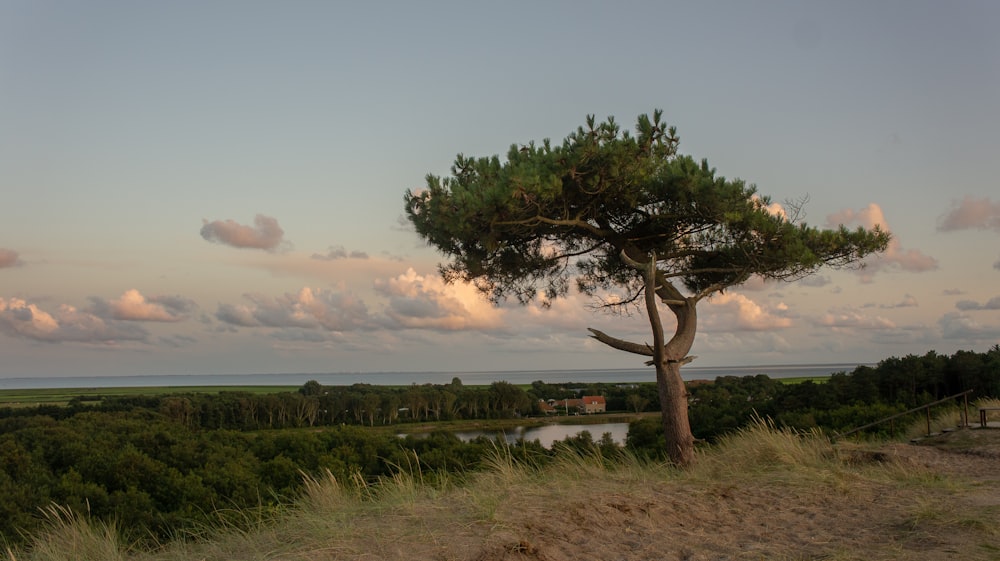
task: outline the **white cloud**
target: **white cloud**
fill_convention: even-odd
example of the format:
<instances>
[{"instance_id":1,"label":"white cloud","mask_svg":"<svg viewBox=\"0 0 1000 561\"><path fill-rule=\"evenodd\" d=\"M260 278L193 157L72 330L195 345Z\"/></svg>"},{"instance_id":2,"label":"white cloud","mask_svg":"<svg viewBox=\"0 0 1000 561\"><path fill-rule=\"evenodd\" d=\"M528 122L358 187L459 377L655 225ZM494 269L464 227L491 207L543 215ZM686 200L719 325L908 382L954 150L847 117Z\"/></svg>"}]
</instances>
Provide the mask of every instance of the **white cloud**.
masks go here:
<instances>
[{"instance_id":1,"label":"white cloud","mask_svg":"<svg viewBox=\"0 0 1000 561\"><path fill-rule=\"evenodd\" d=\"M230 219L224 221L218 220L210 222L204 219L200 235L207 241L223 244L239 248L263 249L271 252L287 249L290 244L283 240L284 232L275 218L258 214L255 218L253 227L240 224Z\"/></svg>"},{"instance_id":2,"label":"white cloud","mask_svg":"<svg viewBox=\"0 0 1000 561\"><path fill-rule=\"evenodd\" d=\"M384 312L393 325L406 328L426 328L446 331L463 330L495 330L503 327L504 311L493 306L474 286L458 282L447 285L439 276L422 276L410 268L403 274L387 280L376 279L375 290L389 299Z\"/></svg>"},{"instance_id":3,"label":"white cloud","mask_svg":"<svg viewBox=\"0 0 1000 561\"><path fill-rule=\"evenodd\" d=\"M818 319L817 324L824 327L832 328L838 330L874 329L878 330L885 329L896 329L897 326L889 319L879 316L868 316L858 313L857 311L845 308L838 310L831 310Z\"/></svg>"},{"instance_id":4,"label":"white cloud","mask_svg":"<svg viewBox=\"0 0 1000 561\"><path fill-rule=\"evenodd\" d=\"M12 337L20 337L52 343L67 342L99 343L108 344L124 341L145 341L148 337L147 332L134 324L107 321L93 314L81 311L72 306L62 305L54 312L50 313L43 310L36 305L17 298L6 299L0 298L0 331Z\"/></svg>"},{"instance_id":5,"label":"white cloud","mask_svg":"<svg viewBox=\"0 0 1000 561\"><path fill-rule=\"evenodd\" d=\"M330 331L345 331L369 329L374 325L363 301L349 293L304 287L296 294L287 293L274 299L258 294L245 294L244 298L250 303L239 305L221 304L216 314L216 319L231 325L246 327L264 327L318 329Z\"/></svg>"},{"instance_id":6,"label":"white cloud","mask_svg":"<svg viewBox=\"0 0 1000 561\"><path fill-rule=\"evenodd\" d=\"M788 220L788 216L784 208L781 204L773 202L764 205L764 199L756 193L751 196L751 198L759 207L764 209L773 216Z\"/></svg>"},{"instance_id":7,"label":"white cloud","mask_svg":"<svg viewBox=\"0 0 1000 561\"><path fill-rule=\"evenodd\" d=\"M759 304L741 294L735 293L714 294L708 301L701 316L705 330L715 332L742 331L763 331L788 328L793 325L792 319L787 316L789 310L785 304L780 303L771 309L766 309Z\"/></svg>"},{"instance_id":8,"label":"white cloud","mask_svg":"<svg viewBox=\"0 0 1000 561\"><path fill-rule=\"evenodd\" d=\"M903 248L898 236L894 235L886 251L879 255L870 256L863 261L864 267L858 271L864 282L871 282L877 272L885 270L898 269L909 272L923 272L938 269L938 263L936 259L918 250ZM884 231L891 232L882 210L878 204L872 203L863 209L856 211L852 209L846 209L827 217L827 227L836 227L842 224L849 226L854 225L860 225L868 229L878 226Z\"/></svg>"},{"instance_id":9,"label":"white cloud","mask_svg":"<svg viewBox=\"0 0 1000 561\"><path fill-rule=\"evenodd\" d=\"M176 322L186 319L196 306L193 301L177 296L163 296L145 297L137 289L130 289L117 299L107 301L97 298L92 298L94 314L119 320L163 322Z\"/></svg>"}]
</instances>

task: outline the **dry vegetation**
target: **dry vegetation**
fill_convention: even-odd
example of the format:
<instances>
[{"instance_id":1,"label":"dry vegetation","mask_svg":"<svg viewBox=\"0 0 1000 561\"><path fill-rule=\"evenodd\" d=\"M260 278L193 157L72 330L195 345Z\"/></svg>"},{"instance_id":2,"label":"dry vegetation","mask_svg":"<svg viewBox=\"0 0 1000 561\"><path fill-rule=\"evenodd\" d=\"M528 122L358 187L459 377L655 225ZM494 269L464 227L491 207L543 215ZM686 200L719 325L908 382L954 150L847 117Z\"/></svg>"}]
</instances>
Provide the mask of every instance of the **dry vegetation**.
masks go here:
<instances>
[{"instance_id":1,"label":"dry vegetation","mask_svg":"<svg viewBox=\"0 0 1000 561\"><path fill-rule=\"evenodd\" d=\"M760 422L700 453L696 467L685 472L626 456L612 462L599 457L568 456L556 465L538 469L516 465L501 448L491 458L491 469L462 478L432 476L411 468L393 479L372 484L321 477L308 480L307 491L291 510L269 519L246 513L238 528L224 523L200 536L177 540L153 552L139 551L122 542L112 527L96 524L57 508L50 509L51 533L37 537L33 550L0 555L6 561L155 561L471 560L702 560L783 559L787 560L1000 559L1000 429L962 430L920 443L833 444L817 434L797 435Z\"/></svg>"}]
</instances>

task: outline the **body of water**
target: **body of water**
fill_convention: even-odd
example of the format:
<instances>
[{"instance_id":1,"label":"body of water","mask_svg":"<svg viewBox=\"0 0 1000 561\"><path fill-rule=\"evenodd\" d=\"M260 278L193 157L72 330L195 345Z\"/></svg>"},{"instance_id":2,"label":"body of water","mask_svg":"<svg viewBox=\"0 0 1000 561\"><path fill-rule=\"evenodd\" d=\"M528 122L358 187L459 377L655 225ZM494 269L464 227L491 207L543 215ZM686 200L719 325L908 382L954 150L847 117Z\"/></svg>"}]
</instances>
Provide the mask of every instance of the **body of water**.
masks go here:
<instances>
[{"instance_id":1,"label":"body of water","mask_svg":"<svg viewBox=\"0 0 1000 561\"><path fill-rule=\"evenodd\" d=\"M629 424L622 422L617 423L605 423L572 425L568 424L557 424L529 427L518 427L505 431L457 431L453 433L462 440L467 442L481 436L486 436L492 438L499 436L504 438L508 444L512 444L523 438L528 442L538 440L541 445L547 448L551 448L554 442L561 441L568 437L572 437L584 431L588 431L595 442L600 440L605 433L610 433L614 442L624 445L627 438Z\"/></svg>"},{"instance_id":2,"label":"body of water","mask_svg":"<svg viewBox=\"0 0 1000 561\"><path fill-rule=\"evenodd\" d=\"M655 374L652 367L637 369L546 370L461 372L352 372L330 373L236 374L115 376L42 377L0 378L0 389L135 387L232 386L299 386L311 380L330 386L344 386L360 383L379 385L406 386L414 384L448 384L455 376L468 385L488 385L499 380L522 385L539 380L549 383L575 382L633 383L655 381ZM761 374L774 378L825 376L838 372L851 372L859 365L854 363L814 364L713 367L688 367L681 369L685 380L707 379L712 380L720 376L749 376Z\"/></svg>"}]
</instances>

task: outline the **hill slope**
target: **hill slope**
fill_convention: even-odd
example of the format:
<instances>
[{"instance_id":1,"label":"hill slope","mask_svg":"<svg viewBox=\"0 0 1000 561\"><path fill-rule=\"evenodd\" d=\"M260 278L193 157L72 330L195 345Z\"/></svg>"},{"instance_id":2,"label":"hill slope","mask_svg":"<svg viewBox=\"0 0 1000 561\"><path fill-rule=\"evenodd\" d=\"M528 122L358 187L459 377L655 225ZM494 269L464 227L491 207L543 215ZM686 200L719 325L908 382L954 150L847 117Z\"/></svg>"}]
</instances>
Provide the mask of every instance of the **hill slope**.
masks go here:
<instances>
[{"instance_id":1,"label":"hill slope","mask_svg":"<svg viewBox=\"0 0 1000 561\"><path fill-rule=\"evenodd\" d=\"M759 424L702 453L696 468L685 473L631 459L607 463L598 457L568 458L541 471L517 466L500 450L493 459L493 470L469 475L466 481L434 481L417 473L374 485L344 485L330 480L313 482L293 511L272 521L262 521L253 531L223 531L206 541L174 542L155 552L129 552L95 528L85 527L99 547L92 558L161 561L283 560L288 561L363 560L532 560L557 561L583 559L621 560L854 559L1000 559L1000 430L970 430L951 433L925 445L833 445L819 436L800 437ZM85 559L79 530L64 522L41 542L52 554L40 558L41 549L16 559Z\"/></svg>"}]
</instances>

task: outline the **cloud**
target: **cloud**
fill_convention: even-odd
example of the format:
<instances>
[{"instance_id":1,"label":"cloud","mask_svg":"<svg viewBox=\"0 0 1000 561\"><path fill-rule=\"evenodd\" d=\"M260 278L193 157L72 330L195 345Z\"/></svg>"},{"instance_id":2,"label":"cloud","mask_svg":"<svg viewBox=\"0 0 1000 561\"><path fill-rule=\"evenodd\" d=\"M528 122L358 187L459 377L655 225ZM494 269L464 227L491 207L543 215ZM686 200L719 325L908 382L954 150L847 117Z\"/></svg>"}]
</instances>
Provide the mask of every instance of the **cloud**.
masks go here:
<instances>
[{"instance_id":1,"label":"cloud","mask_svg":"<svg viewBox=\"0 0 1000 561\"><path fill-rule=\"evenodd\" d=\"M1000 202L995 203L986 197L978 199L971 196L967 196L960 201L953 201L952 208L938 218L938 231L951 231L971 229L990 229L1000 232Z\"/></svg>"},{"instance_id":2,"label":"cloud","mask_svg":"<svg viewBox=\"0 0 1000 561\"><path fill-rule=\"evenodd\" d=\"M956 309L967 311L978 310L1000 310L1000 296L997 296L982 304L971 300L961 300L956 303Z\"/></svg>"},{"instance_id":3,"label":"cloud","mask_svg":"<svg viewBox=\"0 0 1000 561\"><path fill-rule=\"evenodd\" d=\"M749 332L713 332L699 332L696 347L696 354L702 356L736 353L742 358L736 360L746 360L746 357L753 356L757 360L767 360L777 362L787 360L784 355L795 348L780 333L763 331Z\"/></svg>"},{"instance_id":4,"label":"cloud","mask_svg":"<svg viewBox=\"0 0 1000 561\"><path fill-rule=\"evenodd\" d=\"M705 329L715 332L746 331L764 331L791 327L794 322L787 316L788 308L783 303L778 305L772 310L768 310L741 294L735 293L715 294L709 301L709 311L701 315L705 320Z\"/></svg>"},{"instance_id":5,"label":"cloud","mask_svg":"<svg viewBox=\"0 0 1000 561\"><path fill-rule=\"evenodd\" d=\"M946 289L942 291L944 295L952 296L959 295L963 295L967 292L961 289Z\"/></svg>"},{"instance_id":6,"label":"cloud","mask_svg":"<svg viewBox=\"0 0 1000 561\"><path fill-rule=\"evenodd\" d=\"M0 269L16 266L20 264L18 252L4 248L0 248Z\"/></svg>"},{"instance_id":7,"label":"cloud","mask_svg":"<svg viewBox=\"0 0 1000 561\"><path fill-rule=\"evenodd\" d=\"M0 298L0 331L12 337L20 337L51 343L74 342L112 344L121 341L147 341L148 333L137 325L104 320L99 316L79 310L70 305L62 305L53 313L46 312L36 305L17 298L6 299Z\"/></svg>"},{"instance_id":8,"label":"cloud","mask_svg":"<svg viewBox=\"0 0 1000 561\"><path fill-rule=\"evenodd\" d=\"M346 249L342 246L330 246L326 254L322 254L316 253L312 254L311 259L324 260L326 261L351 258L349 259L368 259L369 255L364 252L355 250L348 253Z\"/></svg>"},{"instance_id":9,"label":"cloud","mask_svg":"<svg viewBox=\"0 0 1000 561\"><path fill-rule=\"evenodd\" d=\"M772 202L768 204L764 204L764 199L755 193L750 197L759 207L764 209L773 216L788 220L788 216L784 208L781 204Z\"/></svg>"},{"instance_id":10,"label":"cloud","mask_svg":"<svg viewBox=\"0 0 1000 561\"><path fill-rule=\"evenodd\" d=\"M989 326L980 324L965 314L950 312L941 317L938 322L944 338L961 340L965 343L983 342L996 343L1000 338L1000 326Z\"/></svg>"},{"instance_id":11,"label":"cloud","mask_svg":"<svg viewBox=\"0 0 1000 561\"><path fill-rule=\"evenodd\" d=\"M304 287L296 294L287 293L274 299L257 294L245 294L244 298L250 303L238 305L220 304L215 318L227 324L244 327L260 327L322 329L329 331L347 331L373 328L373 322L363 301L350 294L329 290Z\"/></svg>"},{"instance_id":12,"label":"cloud","mask_svg":"<svg viewBox=\"0 0 1000 561\"><path fill-rule=\"evenodd\" d=\"M858 271L862 278L863 282L871 282L876 272L885 270L898 269L909 272L923 272L938 269L938 263L936 259L918 250L903 248L898 237L894 235L885 252L880 255L874 255L867 258L863 261L864 267ZM891 232L879 205L872 203L865 208L857 211L850 209L846 209L827 217L827 227L836 227L841 224L848 225L860 225L868 229L878 226L884 231Z\"/></svg>"},{"instance_id":13,"label":"cloud","mask_svg":"<svg viewBox=\"0 0 1000 561\"><path fill-rule=\"evenodd\" d=\"M159 342L166 346L174 348L179 348L197 343L197 339L193 337L182 335L173 335L169 336L159 337Z\"/></svg>"},{"instance_id":14,"label":"cloud","mask_svg":"<svg viewBox=\"0 0 1000 561\"><path fill-rule=\"evenodd\" d=\"M993 268L999 270L1000 270L1000 259L997 260L997 261L993 263Z\"/></svg>"},{"instance_id":15,"label":"cloud","mask_svg":"<svg viewBox=\"0 0 1000 561\"><path fill-rule=\"evenodd\" d=\"M919 305L915 297L907 293L900 302L893 304L884 304L880 306L880 308L887 309L897 308L918 307Z\"/></svg>"},{"instance_id":16,"label":"cloud","mask_svg":"<svg viewBox=\"0 0 1000 561\"><path fill-rule=\"evenodd\" d=\"M186 319L197 307L193 301L177 296L163 296L145 297L137 289L130 289L117 299L107 300L92 297L93 307L93 312L99 316L118 320L164 322L176 322Z\"/></svg>"},{"instance_id":17,"label":"cloud","mask_svg":"<svg viewBox=\"0 0 1000 561\"><path fill-rule=\"evenodd\" d=\"M895 329L896 325L889 319L879 316L867 316L850 309L843 309L839 310L832 310L818 319L817 324L821 326L841 330L848 329L852 330L861 329L874 329L878 330L885 329Z\"/></svg>"},{"instance_id":18,"label":"cloud","mask_svg":"<svg viewBox=\"0 0 1000 561\"><path fill-rule=\"evenodd\" d=\"M815 274L802 278L797 282L803 286L812 287L820 287L827 286L833 282L829 276L819 274Z\"/></svg>"},{"instance_id":19,"label":"cloud","mask_svg":"<svg viewBox=\"0 0 1000 561\"><path fill-rule=\"evenodd\" d=\"M240 248L262 249L273 252L285 249L291 244L283 240L284 232L275 218L258 214L255 218L253 227L242 225L232 220L210 222L203 220L201 235L205 240Z\"/></svg>"},{"instance_id":20,"label":"cloud","mask_svg":"<svg viewBox=\"0 0 1000 561\"><path fill-rule=\"evenodd\" d=\"M445 331L468 330L494 330L502 328L504 312L494 306L472 285L460 283L446 284L439 276L421 276L411 268L403 274L388 280L376 279L374 290L389 299L385 312L386 316L395 326L407 328L425 328Z\"/></svg>"}]
</instances>

